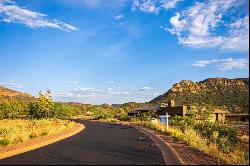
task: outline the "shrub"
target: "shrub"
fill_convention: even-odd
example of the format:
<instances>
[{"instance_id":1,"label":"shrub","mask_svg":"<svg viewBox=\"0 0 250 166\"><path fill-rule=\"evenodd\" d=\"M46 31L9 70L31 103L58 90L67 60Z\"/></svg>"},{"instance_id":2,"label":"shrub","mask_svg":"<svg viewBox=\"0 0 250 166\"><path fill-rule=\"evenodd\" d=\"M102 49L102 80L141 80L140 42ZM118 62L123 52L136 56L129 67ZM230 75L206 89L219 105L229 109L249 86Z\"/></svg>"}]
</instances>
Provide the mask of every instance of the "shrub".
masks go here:
<instances>
[{"instance_id":1,"label":"shrub","mask_svg":"<svg viewBox=\"0 0 250 166\"><path fill-rule=\"evenodd\" d=\"M126 121L130 120L130 118L127 114L123 114L118 117L117 118L117 119L122 121Z\"/></svg>"},{"instance_id":2,"label":"shrub","mask_svg":"<svg viewBox=\"0 0 250 166\"><path fill-rule=\"evenodd\" d=\"M52 112L54 108L54 102L48 97L40 93L40 95L38 99L34 102L30 104L29 108L29 112L32 117L37 118L44 118L53 117L53 113Z\"/></svg>"},{"instance_id":3,"label":"shrub","mask_svg":"<svg viewBox=\"0 0 250 166\"><path fill-rule=\"evenodd\" d=\"M55 118L66 118L70 117L71 113L73 109L71 106L64 105L59 103L55 103L54 106L53 110L52 111L52 117Z\"/></svg>"},{"instance_id":4,"label":"shrub","mask_svg":"<svg viewBox=\"0 0 250 166\"><path fill-rule=\"evenodd\" d=\"M97 108L96 108L93 114L93 118L94 120L105 119L111 118L114 116L103 108L99 107Z\"/></svg>"},{"instance_id":5,"label":"shrub","mask_svg":"<svg viewBox=\"0 0 250 166\"><path fill-rule=\"evenodd\" d=\"M178 126L173 126L169 129L165 129L165 133L169 134L169 135L185 142L193 147L206 153L218 159L218 161L223 162L222 164L247 165L249 164L249 152L248 146L243 146L239 144L234 145L232 148L232 144L229 142L233 140L227 139L231 136L235 136L235 133L230 130L232 129L225 129L224 126L219 125L219 128L216 123L216 129L217 130L212 130L210 129L208 132L213 131L212 134L208 140L208 136L204 137L204 135L202 135L195 129L190 127L183 131L180 130ZM166 127L158 123L152 123L150 122L146 125L159 131L164 132L164 128ZM223 135L221 134L225 135L228 134L228 137L220 137L219 134ZM216 140L216 143L211 142L212 139ZM207 128L203 128L205 134ZM215 128L214 126L207 125L211 127L210 128ZM181 116L177 118L181 119ZM225 132L220 132L220 131L224 131ZM196 125L195 123L194 126Z\"/></svg>"},{"instance_id":6,"label":"shrub","mask_svg":"<svg viewBox=\"0 0 250 166\"><path fill-rule=\"evenodd\" d=\"M0 146L6 146L10 144L10 141L7 139L1 139L0 142Z\"/></svg>"},{"instance_id":7,"label":"shrub","mask_svg":"<svg viewBox=\"0 0 250 166\"><path fill-rule=\"evenodd\" d=\"M68 118L72 114L75 109L75 107L74 107L59 103L54 103L52 99L51 98L40 93L40 95L38 99L34 102L29 105L29 112L32 117L37 118Z\"/></svg>"},{"instance_id":8,"label":"shrub","mask_svg":"<svg viewBox=\"0 0 250 166\"><path fill-rule=\"evenodd\" d=\"M0 119L9 118L17 118L21 116L19 115L23 115L27 113L27 104L24 103L20 101L16 101L10 100L11 101L6 101L0 104Z\"/></svg>"},{"instance_id":9,"label":"shrub","mask_svg":"<svg viewBox=\"0 0 250 166\"><path fill-rule=\"evenodd\" d=\"M184 116L185 117L176 116L171 119L171 125L175 126L181 130L183 132L184 132L188 129L193 129L199 133L202 137L206 139L210 142L212 143L216 143L219 147L222 150L227 153L228 152L234 148L240 141L239 136L238 138L238 133L237 129L227 127L217 123L215 123L208 121L199 121L201 122L196 121L192 118Z\"/></svg>"},{"instance_id":10,"label":"shrub","mask_svg":"<svg viewBox=\"0 0 250 166\"><path fill-rule=\"evenodd\" d=\"M239 136L238 138L238 133L237 129L231 128L221 125L217 123L207 122L199 122L201 123L196 123L194 127L202 136L207 138L209 141L213 142L215 141L220 148L225 152L228 152L234 148L240 141ZM215 140L215 133L217 134L217 138Z\"/></svg>"},{"instance_id":11,"label":"shrub","mask_svg":"<svg viewBox=\"0 0 250 166\"><path fill-rule=\"evenodd\" d=\"M195 122L194 118L189 117L185 116L181 117L182 116L175 116L171 118L170 124L177 127L183 132L188 128L192 128L195 123Z\"/></svg>"}]
</instances>

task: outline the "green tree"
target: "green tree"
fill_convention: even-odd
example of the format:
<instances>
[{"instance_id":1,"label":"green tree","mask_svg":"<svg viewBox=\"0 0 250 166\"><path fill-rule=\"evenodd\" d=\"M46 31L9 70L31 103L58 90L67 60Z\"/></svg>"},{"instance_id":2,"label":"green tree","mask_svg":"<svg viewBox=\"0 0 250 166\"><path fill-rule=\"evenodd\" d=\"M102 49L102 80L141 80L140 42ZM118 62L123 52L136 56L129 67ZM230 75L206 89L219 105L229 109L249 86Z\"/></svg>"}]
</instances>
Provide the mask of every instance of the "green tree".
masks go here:
<instances>
[{"instance_id":1,"label":"green tree","mask_svg":"<svg viewBox=\"0 0 250 166\"><path fill-rule=\"evenodd\" d=\"M200 118L202 120L209 120L210 117L212 112L213 112L214 108L212 105L203 103L201 104L197 104L195 105L195 109L197 114Z\"/></svg>"},{"instance_id":2,"label":"green tree","mask_svg":"<svg viewBox=\"0 0 250 166\"><path fill-rule=\"evenodd\" d=\"M53 115L54 105L55 105L51 98L49 96L43 95L40 91L39 95L39 99L38 97L35 102L31 103L29 107L29 112L32 117L37 118L42 118L53 117Z\"/></svg>"},{"instance_id":3,"label":"green tree","mask_svg":"<svg viewBox=\"0 0 250 166\"><path fill-rule=\"evenodd\" d=\"M140 112L141 113L137 114L136 118L140 121L141 124L143 121L151 120L149 119L155 117L156 111L155 110L151 110L147 112L142 112L144 113Z\"/></svg>"}]
</instances>

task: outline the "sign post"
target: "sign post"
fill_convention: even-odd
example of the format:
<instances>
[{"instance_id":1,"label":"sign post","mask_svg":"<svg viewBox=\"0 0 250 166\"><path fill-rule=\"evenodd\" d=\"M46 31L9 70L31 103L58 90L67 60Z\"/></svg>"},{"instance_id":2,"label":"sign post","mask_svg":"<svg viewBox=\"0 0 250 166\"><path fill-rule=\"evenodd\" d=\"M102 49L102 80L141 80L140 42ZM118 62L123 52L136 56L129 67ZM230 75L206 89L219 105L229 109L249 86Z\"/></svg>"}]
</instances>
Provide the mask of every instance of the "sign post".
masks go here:
<instances>
[{"instance_id":1,"label":"sign post","mask_svg":"<svg viewBox=\"0 0 250 166\"><path fill-rule=\"evenodd\" d=\"M168 128L169 120L170 114L169 116L167 112L166 114L166 117L167 129L170 129Z\"/></svg>"},{"instance_id":2,"label":"sign post","mask_svg":"<svg viewBox=\"0 0 250 166\"><path fill-rule=\"evenodd\" d=\"M161 125L162 124L166 124L167 125L167 129L168 129L168 125L169 119L167 119L171 116L167 114L169 113L166 113L166 115L161 115L159 116L160 120Z\"/></svg>"}]
</instances>

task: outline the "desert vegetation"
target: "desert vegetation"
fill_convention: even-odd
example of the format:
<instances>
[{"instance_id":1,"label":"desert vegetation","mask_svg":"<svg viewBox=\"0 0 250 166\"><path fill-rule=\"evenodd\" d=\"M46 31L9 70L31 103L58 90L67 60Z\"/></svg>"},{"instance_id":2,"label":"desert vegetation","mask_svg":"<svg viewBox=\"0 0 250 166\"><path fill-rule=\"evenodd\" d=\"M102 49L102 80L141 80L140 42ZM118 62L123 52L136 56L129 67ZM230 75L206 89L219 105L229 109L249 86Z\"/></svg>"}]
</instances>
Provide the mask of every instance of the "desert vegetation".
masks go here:
<instances>
[{"instance_id":1,"label":"desert vegetation","mask_svg":"<svg viewBox=\"0 0 250 166\"><path fill-rule=\"evenodd\" d=\"M31 140L31 139L35 139L39 137L52 135L55 134L59 133L67 129L72 128L75 124L76 123L67 120L53 119L5 119L0 121L0 147L3 147L13 145Z\"/></svg>"},{"instance_id":2,"label":"desert vegetation","mask_svg":"<svg viewBox=\"0 0 250 166\"><path fill-rule=\"evenodd\" d=\"M154 122L150 120L150 114L147 114L132 118L132 122L136 124L145 126L159 131L163 133L171 136L188 144L194 148L204 152L216 159L221 163L226 164L241 164L245 165L249 163L249 144L243 141L237 129L231 128L218 123L211 122L208 118L201 121L196 120L191 115L190 117L186 116L182 117L180 116L176 116L171 118L169 130L165 125L162 125L158 122ZM203 116L207 114L206 111Z\"/></svg>"},{"instance_id":3,"label":"desert vegetation","mask_svg":"<svg viewBox=\"0 0 250 166\"><path fill-rule=\"evenodd\" d=\"M199 117L200 120L196 120L192 109L189 110L189 116L182 117L178 116L171 118L169 130L164 126L158 123L154 123L150 120L155 117L155 111L150 111L145 113L141 113L132 118L128 117L127 113L132 110L138 109L147 106L152 106L152 103L128 103L115 106L111 106L106 104L100 105L95 105L75 103L62 103L54 102L49 95L43 95L41 92L38 98L30 102L25 102L17 100L7 100L0 103L0 118L2 119L0 125L0 145L3 146L11 145L15 144L39 137L56 133L64 130L73 126L74 123L62 119L74 118L78 118L98 120L103 120L113 122L118 122L125 121L128 123L132 123L146 126L158 130L175 138L185 142L191 146L208 154L226 164L248 164L249 160L249 146L246 142L242 141L241 136L237 130L218 123L213 123L208 120L211 112L212 106L205 103L205 111L198 111ZM198 109L203 107L203 105L196 105Z\"/></svg>"},{"instance_id":4,"label":"desert vegetation","mask_svg":"<svg viewBox=\"0 0 250 166\"><path fill-rule=\"evenodd\" d=\"M16 144L28 141L28 140L35 139L39 137L51 135L59 133L67 129L72 128L75 124L74 122L64 119L69 117L70 106L66 106L59 103L56 103L49 97L40 93L40 96L35 100L31 102L25 102L18 100L6 100L0 104L0 119L1 117L0 126L0 146L2 147Z\"/></svg>"}]
</instances>

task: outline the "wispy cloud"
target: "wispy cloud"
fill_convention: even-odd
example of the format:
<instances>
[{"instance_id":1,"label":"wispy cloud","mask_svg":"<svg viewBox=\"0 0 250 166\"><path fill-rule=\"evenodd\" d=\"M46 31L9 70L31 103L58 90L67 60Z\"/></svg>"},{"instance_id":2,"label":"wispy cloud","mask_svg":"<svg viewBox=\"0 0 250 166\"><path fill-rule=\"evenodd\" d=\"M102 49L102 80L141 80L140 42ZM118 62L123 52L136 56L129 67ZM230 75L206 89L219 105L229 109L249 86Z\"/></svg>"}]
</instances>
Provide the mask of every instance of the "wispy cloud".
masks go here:
<instances>
[{"instance_id":1,"label":"wispy cloud","mask_svg":"<svg viewBox=\"0 0 250 166\"><path fill-rule=\"evenodd\" d=\"M249 67L249 59L239 59L229 58L227 59L221 59L207 60L199 61L195 61L192 65L196 67L200 67L203 68L209 66L207 65L212 65L218 69L221 70L231 70L248 69Z\"/></svg>"},{"instance_id":2,"label":"wispy cloud","mask_svg":"<svg viewBox=\"0 0 250 166\"><path fill-rule=\"evenodd\" d=\"M22 7L16 5L15 2L7 0L1 0L0 3L0 18L2 18L2 21L8 23L19 23L23 24L28 27L33 28L40 28L45 27L59 29L67 32L71 32L77 30L77 28L73 26L63 22L56 19L50 20L46 19L46 15L42 13L35 12Z\"/></svg>"},{"instance_id":3,"label":"wispy cloud","mask_svg":"<svg viewBox=\"0 0 250 166\"><path fill-rule=\"evenodd\" d=\"M82 6L86 7L90 9L95 9L93 10L100 8L104 8L108 7L117 8L124 6L124 3L129 2L126 0L60 0L59 3L63 3L67 5L68 6L73 6L82 7Z\"/></svg>"},{"instance_id":4,"label":"wispy cloud","mask_svg":"<svg viewBox=\"0 0 250 166\"><path fill-rule=\"evenodd\" d=\"M132 10L135 11L135 10L139 10L146 13L158 14L161 10L168 10L176 7L177 3L182 0L133 0L132 6Z\"/></svg>"},{"instance_id":5,"label":"wispy cloud","mask_svg":"<svg viewBox=\"0 0 250 166\"><path fill-rule=\"evenodd\" d=\"M153 13L158 14L160 10L160 7L157 6L158 3L154 0L135 0L133 1L132 10L139 10L146 13Z\"/></svg>"},{"instance_id":6,"label":"wispy cloud","mask_svg":"<svg viewBox=\"0 0 250 166\"><path fill-rule=\"evenodd\" d=\"M2 86L13 89L19 89L23 87L23 86L15 82L11 81L12 82L0 82L0 86Z\"/></svg>"},{"instance_id":7,"label":"wispy cloud","mask_svg":"<svg viewBox=\"0 0 250 166\"><path fill-rule=\"evenodd\" d=\"M203 48L207 48L216 47L224 50L237 51L242 51L240 52L248 51L249 43L249 16L247 15L243 17L237 19L237 21L232 21L231 19L231 24L226 24L222 19L229 11L233 7L237 6L238 1L234 0L221 1L219 0L210 0L203 3L197 2L192 6L185 10L181 12L177 12L175 16L170 19L171 28L164 28L169 32L176 35L180 43L187 46L194 47ZM224 27L226 32L223 34L217 32L218 28Z\"/></svg>"},{"instance_id":8,"label":"wispy cloud","mask_svg":"<svg viewBox=\"0 0 250 166\"><path fill-rule=\"evenodd\" d=\"M123 14L118 14L120 15L115 16L114 20L117 20L115 21L120 20L124 18Z\"/></svg>"},{"instance_id":9,"label":"wispy cloud","mask_svg":"<svg viewBox=\"0 0 250 166\"><path fill-rule=\"evenodd\" d=\"M183 1L181 0L163 0L161 1L162 5L161 3L162 8L166 9L166 10L170 9L175 8L178 2Z\"/></svg>"},{"instance_id":10,"label":"wispy cloud","mask_svg":"<svg viewBox=\"0 0 250 166\"><path fill-rule=\"evenodd\" d=\"M151 88L147 86L139 89L137 90L141 91L147 91L151 89Z\"/></svg>"},{"instance_id":11,"label":"wispy cloud","mask_svg":"<svg viewBox=\"0 0 250 166\"><path fill-rule=\"evenodd\" d=\"M114 81L113 80L111 81L105 82L108 84L114 84Z\"/></svg>"},{"instance_id":12,"label":"wispy cloud","mask_svg":"<svg viewBox=\"0 0 250 166\"><path fill-rule=\"evenodd\" d=\"M114 24L118 22L124 18L124 15L122 14L120 14L114 17L113 25ZM121 23L121 22L120 21L120 23Z\"/></svg>"},{"instance_id":13,"label":"wispy cloud","mask_svg":"<svg viewBox=\"0 0 250 166\"><path fill-rule=\"evenodd\" d=\"M71 100L78 101L88 103L95 103L93 104L100 103L122 103L132 101L143 102L151 100L155 97L157 92L152 90L150 87L146 86L141 88L128 90L123 90L120 88L113 88L107 87L98 89L94 88L90 88L82 86L76 86L78 87L73 87L71 91L65 92L59 92L53 93L53 97L57 100L62 101L73 101Z\"/></svg>"}]
</instances>

